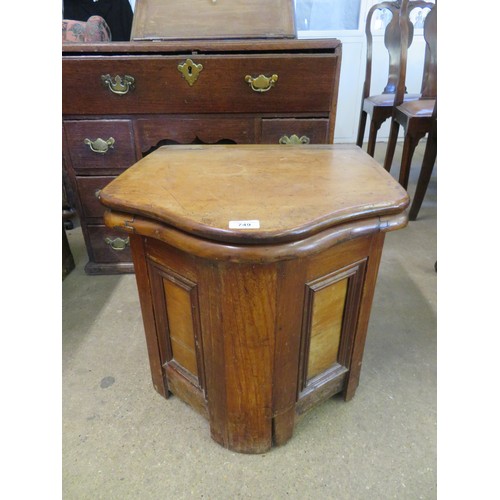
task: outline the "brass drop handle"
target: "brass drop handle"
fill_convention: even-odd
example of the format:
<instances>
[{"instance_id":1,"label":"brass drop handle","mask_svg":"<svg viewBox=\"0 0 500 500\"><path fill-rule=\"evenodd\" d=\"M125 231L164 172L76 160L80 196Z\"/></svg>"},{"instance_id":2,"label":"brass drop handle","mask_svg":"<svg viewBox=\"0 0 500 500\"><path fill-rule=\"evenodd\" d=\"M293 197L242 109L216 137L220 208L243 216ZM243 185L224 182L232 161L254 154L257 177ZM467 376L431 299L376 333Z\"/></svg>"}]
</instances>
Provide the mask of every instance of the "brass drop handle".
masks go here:
<instances>
[{"instance_id":1,"label":"brass drop handle","mask_svg":"<svg viewBox=\"0 0 500 500\"><path fill-rule=\"evenodd\" d=\"M104 240L106 244L110 246L113 250L120 251L124 250L129 244L129 238L128 236L125 240L119 237L112 239L108 237L107 236Z\"/></svg>"},{"instance_id":2,"label":"brass drop handle","mask_svg":"<svg viewBox=\"0 0 500 500\"><path fill-rule=\"evenodd\" d=\"M309 144L310 142L310 138L306 136L301 136L300 138L295 134L294 134L290 136L284 135L279 139L279 144L284 144L288 145L293 144Z\"/></svg>"},{"instance_id":3,"label":"brass drop handle","mask_svg":"<svg viewBox=\"0 0 500 500\"><path fill-rule=\"evenodd\" d=\"M100 197L101 189L97 189L94 194L96 195L94 196L98 199L100 199Z\"/></svg>"},{"instance_id":4,"label":"brass drop handle","mask_svg":"<svg viewBox=\"0 0 500 500\"><path fill-rule=\"evenodd\" d=\"M274 74L268 77L262 74L255 78L249 75L245 75L245 82L247 82L253 91L258 92L266 92L270 90L275 85L278 80L278 75Z\"/></svg>"},{"instance_id":5,"label":"brass drop handle","mask_svg":"<svg viewBox=\"0 0 500 500\"><path fill-rule=\"evenodd\" d=\"M108 140L104 140L99 138L93 141L88 138L84 139L84 144L88 145L92 152L101 154L105 154L109 149L114 147L115 140L112 136Z\"/></svg>"},{"instance_id":6,"label":"brass drop handle","mask_svg":"<svg viewBox=\"0 0 500 500\"><path fill-rule=\"evenodd\" d=\"M131 90L135 88L135 78L129 75L124 75L122 78L120 75L116 75L114 78L108 74L101 76L102 83L112 92L115 94L122 95L127 94Z\"/></svg>"}]
</instances>

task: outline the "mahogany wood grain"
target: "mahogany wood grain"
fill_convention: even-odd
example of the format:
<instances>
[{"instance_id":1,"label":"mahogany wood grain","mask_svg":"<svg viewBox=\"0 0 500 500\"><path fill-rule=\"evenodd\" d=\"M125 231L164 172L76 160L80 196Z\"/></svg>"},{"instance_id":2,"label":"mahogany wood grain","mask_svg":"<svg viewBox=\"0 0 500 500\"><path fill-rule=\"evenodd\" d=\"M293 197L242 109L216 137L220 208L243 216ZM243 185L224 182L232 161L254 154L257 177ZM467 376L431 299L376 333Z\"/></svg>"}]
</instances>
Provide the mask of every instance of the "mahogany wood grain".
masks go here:
<instances>
[{"instance_id":1,"label":"mahogany wood grain","mask_svg":"<svg viewBox=\"0 0 500 500\"><path fill-rule=\"evenodd\" d=\"M406 226L408 196L389 174L358 148L334 146L289 146L254 145L250 146L167 147L156 150L103 189L100 200L106 205L105 220L109 228L125 230L131 237L153 381L159 392L167 395L167 388L208 418L212 438L225 447L238 452L262 453L289 440L301 415L330 396L343 391L346 400L352 398L358 383L370 310L385 232ZM243 235L227 229L226 203L240 216L247 213L249 195L253 195L253 207L266 206L266 210L253 213L261 222L261 228L239 230ZM195 162L204 190L198 190L190 165ZM251 182L260 177L264 180L255 187ZM285 205L283 196L294 201ZM223 186L224 196L216 190Z\"/></svg>"},{"instance_id":2,"label":"mahogany wood grain","mask_svg":"<svg viewBox=\"0 0 500 500\"><path fill-rule=\"evenodd\" d=\"M84 59L77 57L68 57L63 64L64 87L62 104L64 114L114 114L118 105L122 113L132 114L185 113L264 113L271 109L275 112L287 113L302 112L329 112L332 105L332 90L334 86L338 57L334 54L247 54L243 55L190 55L194 63L204 65L196 81L191 87L179 72L178 65L186 61L186 55L140 56L110 56L106 58L88 56ZM134 88L123 95L113 94L102 82L101 76L130 75L135 79ZM279 75L275 86L264 92L255 92L245 80L246 75L256 78L262 74L268 77L274 74ZM303 89L305 82L308 88Z\"/></svg>"}]
</instances>

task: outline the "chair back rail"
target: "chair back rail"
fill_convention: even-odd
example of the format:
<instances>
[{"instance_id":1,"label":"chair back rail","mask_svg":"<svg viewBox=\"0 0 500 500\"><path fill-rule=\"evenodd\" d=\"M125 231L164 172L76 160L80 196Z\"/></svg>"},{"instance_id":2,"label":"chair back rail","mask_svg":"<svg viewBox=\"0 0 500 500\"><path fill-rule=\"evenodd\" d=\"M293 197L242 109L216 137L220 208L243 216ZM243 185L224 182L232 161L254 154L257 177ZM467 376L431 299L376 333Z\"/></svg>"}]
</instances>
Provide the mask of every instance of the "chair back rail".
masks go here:
<instances>
[{"instance_id":1,"label":"chair back rail","mask_svg":"<svg viewBox=\"0 0 500 500\"><path fill-rule=\"evenodd\" d=\"M388 52L389 58L388 79L382 93L387 94L393 94L397 93L397 86L400 79L400 66L406 66L407 60L407 50L411 45L413 41L414 31L414 26L410 19L410 15L411 11L417 8L434 8L434 3L421 0L397 0L393 1L386 1L378 3L372 6L368 12L365 27L365 31L367 46L366 58L365 79L363 89L363 100L370 95L371 85L373 50L373 35L371 30L372 20L374 15L377 10L387 9L391 13L392 17L385 29L384 38L384 44ZM404 58L401 52L402 43L401 27L404 23L406 31L407 29ZM405 16L400 16L401 8L404 3L405 7ZM403 72L406 74L406 67Z\"/></svg>"},{"instance_id":2,"label":"chair back rail","mask_svg":"<svg viewBox=\"0 0 500 500\"><path fill-rule=\"evenodd\" d=\"M377 10L386 9L393 15L385 30L384 38L384 42L389 54L389 74L388 81L383 93L391 93L385 90L390 89L392 82L393 88L392 94L394 91L394 86L397 82L399 62L399 40L400 36L399 31L399 15L400 1L385 1L372 6L368 12L365 27L365 32L367 45L365 77L363 92L363 99L370 95L372 67L373 45L373 37L371 29L372 21L374 15Z\"/></svg>"},{"instance_id":3,"label":"chair back rail","mask_svg":"<svg viewBox=\"0 0 500 500\"><path fill-rule=\"evenodd\" d=\"M426 17L424 24L424 37L426 44L424 71L422 82L421 98L435 99L437 96L437 7L435 6Z\"/></svg>"},{"instance_id":4,"label":"chair back rail","mask_svg":"<svg viewBox=\"0 0 500 500\"><path fill-rule=\"evenodd\" d=\"M436 31L437 33L437 1L433 3L422 1L411 1L403 0L400 8L399 27L401 38L400 52L401 62L398 71L398 75L394 105L394 109L403 103L406 90L406 85L405 87L408 54L409 40L413 38L413 32L410 30L408 22L411 10L418 8L429 8L430 10L425 19L424 24L424 39L426 43L421 91L421 98L436 98L436 82L437 58L436 50L437 40Z\"/></svg>"}]
</instances>

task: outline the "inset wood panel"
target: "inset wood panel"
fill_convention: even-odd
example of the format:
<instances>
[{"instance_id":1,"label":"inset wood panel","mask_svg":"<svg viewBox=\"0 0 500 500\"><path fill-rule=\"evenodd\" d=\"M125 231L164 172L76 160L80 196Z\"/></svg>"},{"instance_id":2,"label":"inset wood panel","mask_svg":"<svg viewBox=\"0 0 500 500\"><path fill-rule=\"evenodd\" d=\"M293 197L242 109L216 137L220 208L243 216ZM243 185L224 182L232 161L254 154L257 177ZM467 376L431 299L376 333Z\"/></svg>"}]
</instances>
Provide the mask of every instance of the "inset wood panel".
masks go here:
<instances>
[{"instance_id":1,"label":"inset wood panel","mask_svg":"<svg viewBox=\"0 0 500 500\"><path fill-rule=\"evenodd\" d=\"M308 380L330 368L336 363L340 340L348 280L344 279L312 291L312 311L310 341L307 376Z\"/></svg>"},{"instance_id":2,"label":"inset wood panel","mask_svg":"<svg viewBox=\"0 0 500 500\"><path fill-rule=\"evenodd\" d=\"M196 358L195 341L195 336L193 323L191 299L190 291L184 287L177 284L170 280L163 278L163 284L166 301L166 305L172 352L173 359L184 368L197 377L198 373Z\"/></svg>"},{"instance_id":3,"label":"inset wood panel","mask_svg":"<svg viewBox=\"0 0 500 500\"><path fill-rule=\"evenodd\" d=\"M306 282L304 307L298 399L296 409L298 415L302 414L320 401L325 399L342 390L351 368L351 359L356 333L367 259L362 258L356 262L324 275L318 274L310 281ZM324 256L323 263L334 267L327 252ZM354 256L362 257L364 252L351 253L351 263ZM313 268L317 271L324 267L317 261ZM342 245L354 251L351 241Z\"/></svg>"},{"instance_id":4,"label":"inset wood panel","mask_svg":"<svg viewBox=\"0 0 500 500\"><path fill-rule=\"evenodd\" d=\"M169 268L162 265L167 259L173 264L178 263L174 255L170 254L170 248L164 245L163 252L157 263L148 255L151 283L156 329L162 367L168 375L169 383L169 389L182 399L194 397L202 406L204 399L204 381L203 354L200 325L200 318L197 283Z\"/></svg>"}]
</instances>

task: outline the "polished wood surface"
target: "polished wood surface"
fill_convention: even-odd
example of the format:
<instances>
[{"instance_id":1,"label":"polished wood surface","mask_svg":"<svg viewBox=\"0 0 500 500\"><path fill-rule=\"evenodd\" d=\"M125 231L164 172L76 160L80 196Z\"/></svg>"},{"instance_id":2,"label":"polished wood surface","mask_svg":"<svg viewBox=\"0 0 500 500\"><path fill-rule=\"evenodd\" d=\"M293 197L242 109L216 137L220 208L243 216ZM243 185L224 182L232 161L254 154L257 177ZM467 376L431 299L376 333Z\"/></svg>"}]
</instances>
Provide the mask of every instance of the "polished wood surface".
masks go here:
<instances>
[{"instance_id":1,"label":"polished wood surface","mask_svg":"<svg viewBox=\"0 0 500 500\"><path fill-rule=\"evenodd\" d=\"M275 0L271 3L266 0L191 0L187 2L180 2L172 0L137 0L135 8L131 37L132 40L144 40L214 38L272 38L295 37L294 9L292 0Z\"/></svg>"},{"instance_id":2,"label":"polished wood surface","mask_svg":"<svg viewBox=\"0 0 500 500\"><path fill-rule=\"evenodd\" d=\"M100 240L104 227L102 210L96 209L93 199L97 190L137 161L163 145L178 144L232 144L279 143L291 139L313 144L333 142L341 58L341 44L339 40L256 39L246 40L189 40L122 42L91 44L63 44L62 68L63 154L66 173L75 196L75 203L86 244L89 261L85 268L88 274L134 272L130 256ZM279 79L265 92L254 91L244 78L261 76L277 74ZM196 81L191 86L177 67L189 59L204 66ZM111 79L132 77L134 82L125 93L114 93L102 80L107 74ZM110 143L109 147L99 150L99 145ZM98 151L90 147L94 140Z\"/></svg>"},{"instance_id":3,"label":"polished wood surface","mask_svg":"<svg viewBox=\"0 0 500 500\"><path fill-rule=\"evenodd\" d=\"M292 241L315 234L323 230L349 221L400 212L408 204L407 193L396 184L388 183L386 174L379 164L357 148L341 145L332 146L326 145L281 146L269 145L240 145L194 146L165 146L139 161L106 187L100 194L102 203L113 209L152 218L194 235L209 239L230 242L260 243ZM229 221L258 220L260 227L256 229L233 229L229 227Z\"/></svg>"},{"instance_id":4,"label":"polished wood surface","mask_svg":"<svg viewBox=\"0 0 500 500\"><path fill-rule=\"evenodd\" d=\"M231 450L247 453L262 453L289 440L298 421L311 407L340 392L346 401L353 397L359 382L366 333L385 233L406 226L409 197L397 182L369 156L356 147L326 145L304 146L235 145L231 146L169 146L154 151L103 189L99 198L106 207L105 222L112 229L130 236L154 388L166 398L171 392L208 418L212 439ZM260 228L228 230L228 217L245 217L252 208L262 224Z\"/></svg>"}]
</instances>

